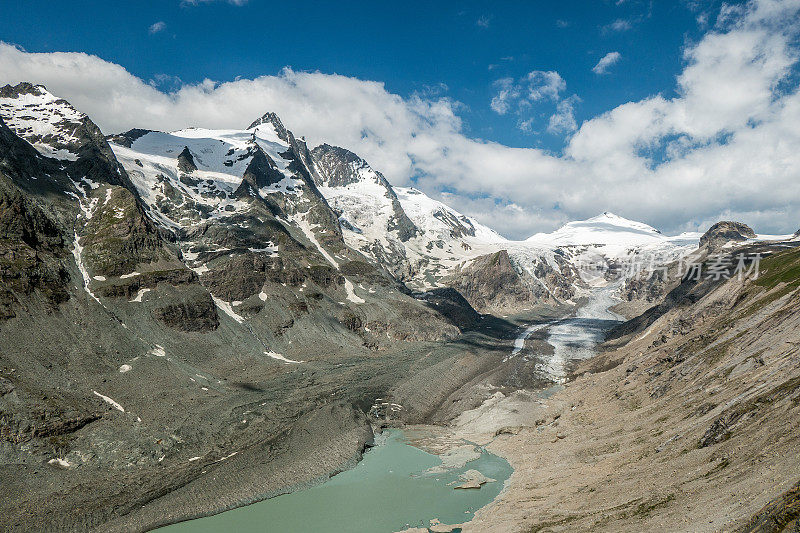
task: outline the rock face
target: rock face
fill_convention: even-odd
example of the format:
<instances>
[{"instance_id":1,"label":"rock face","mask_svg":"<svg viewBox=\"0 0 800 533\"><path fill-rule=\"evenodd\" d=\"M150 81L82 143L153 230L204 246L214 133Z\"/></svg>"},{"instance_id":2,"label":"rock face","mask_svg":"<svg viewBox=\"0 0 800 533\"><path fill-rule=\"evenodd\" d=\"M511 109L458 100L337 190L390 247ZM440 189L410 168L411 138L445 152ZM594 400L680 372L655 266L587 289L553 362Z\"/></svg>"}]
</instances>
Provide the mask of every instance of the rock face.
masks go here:
<instances>
[{"instance_id":1,"label":"rock face","mask_svg":"<svg viewBox=\"0 0 800 533\"><path fill-rule=\"evenodd\" d=\"M66 267L69 250L56 224L40 207L32 202L19 191L0 182L0 320L15 317L15 309L24 303L19 299L36 291L40 292L54 308L70 298L67 288L69 273Z\"/></svg>"},{"instance_id":2,"label":"rock face","mask_svg":"<svg viewBox=\"0 0 800 533\"><path fill-rule=\"evenodd\" d=\"M277 185L285 178L284 174L279 171L275 163L261 148L256 146L252 151L252 157L245 170L241 184L232 195L237 198L258 197L260 189Z\"/></svg>"},{"instance_id":3,"label":"rock face","mask_svg":"<svg viewBox=\"0 0 800 533\"><path fill-rule=\"evenodd\" d=\"M492 254L477 257L449 276L445 278L444 282L459 291L476 310L483 312L505 313L529 309L540 302L557 302L570 299L574 294L573 283L575 279L567 277L559 270L554 269L544 261L539 262L531 272L514 263L506 250L501 250ZM569 266L564 264L565 271L569 273Z\"/></svg>"},{"instance_id":4,"label":"rock face","mask_svg":"<svg viewBox=\"0 0 800 533\"><path fill-rule=\"evenodd\" d=\"M339 219L317 187L312 152L272 115L263 116L250 130L207 137L195 130L166 133L138 129L105 139L90 119L40 86L22 84L0 88L0 469L8 483L0 493L0 514L13 530L36 524L51 530L109 529L105 524L203 477L202 470L246 450L293 464L299 457L293 444L314 433L301 426L294 439L291 428L311 412L325 412L326 440L349 443L329 458L303 466L300 477L269 467L261 494L334 472L359 454L370 432L363 414L354 410L406 377L410 364L425 368L441 361L430 343L453 339L475 322L475 311L456 294L431 296L444 308L416 299L381 266L345 243ZM147 529L130 523L119 530ZM233 484L244 463L228 478ZM164 516L157 513L151 524L154 528ZM220 498L219 506L230 506L230 499ZM343 408L327 409L335 401Z\"/></svg>"},{"instance_id":5,"label":"rock face","mask_svg":"<svg viewBox=\"0 0 800 533\"><path fill-rule=\"evenodd\" d=\"M481 317L480 315L461 294L460 292L452 288L436 288L423 293L416 293L415 297L426 302L444 316L448 318L453 324L463 330L471 329L477 326Z\"/></svg>"},{"instance_id":6,"label":"rock face","mask_svg":"<svg viewBox=\"0 0 800 533\"><path fill-rule=\"evenodd\" d=\"M178 156L178 160L177 167L179 171L186 173L191 173L197 170L197 167L194 161L194 159L188 147L185 146L184 148Z\"/></svg>"},{"instance_id":7,"label":"rock face","mask_svg":"<svg viewBox=\"0 0 800 533\"><path fill-rule=\"evenodd\" d=\"M729 221L722 221L713 225L700 239L700 246L706 246L709 251L717 251L730 241L740 242L757 236L750 226L741 223Z\"/></svg>"}]
</instances>

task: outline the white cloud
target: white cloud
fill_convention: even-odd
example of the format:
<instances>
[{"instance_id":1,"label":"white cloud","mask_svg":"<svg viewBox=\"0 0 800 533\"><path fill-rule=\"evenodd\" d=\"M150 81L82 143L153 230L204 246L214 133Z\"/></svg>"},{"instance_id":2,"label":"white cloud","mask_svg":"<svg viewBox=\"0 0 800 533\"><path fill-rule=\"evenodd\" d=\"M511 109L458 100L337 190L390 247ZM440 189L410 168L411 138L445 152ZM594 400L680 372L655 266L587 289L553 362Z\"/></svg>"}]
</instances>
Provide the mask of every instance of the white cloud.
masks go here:
<instances>
[{"instance_id":1,"label":"white cloud","mask_svg":"<svg viewBox=\"0 0 800 533\"><path fill-rule=\"evenodd\" d=\"M737 218L763 233L794 232L800 225L800 99L797 77L799 0L759 0L685 49L685 68L677 78L674 98L658 95L626 103L582 123L568 139L562 155L531 148L514 148L466 136L462 126L459 103L437 95L402 97L388 92L382 83L334 75L286 69L275 75L223 83L205 82L164 93L120 67L91 55L76 53L28 53L0 43L0 79L9 84L25 80L41 83L91 116L108 133L139 127L167 130L190 126L241 128L268 110L277 112L288 127L314 144L325 142L347 147L364 157L396 185L414 184L435 197L448 190L447 201L509 236L524 237L538 231L551 229L569 219L585 218L606 210L644 221L668 232L703 227L720 218ZM546 76L534 76L540 83L512 79L507 83L508 95L494 106L515 113L521 100L555 103L557 117L565 85L544 83ZM553 126L573 128L565 103Z\"/></svg>"},{"instance_id":2,"label":"white cloud","mask_svg":"<svg viewBox=\"0 0 800 533\"><path fill-rule=\"evenodd\" d=\"M527 83L527 91L529 99L535 101L547 98L554 100L558 100L560 92L566 89L566 83L557 71L533 71L528 74L525 79Z\"/></svg>"},{"instance_id":3,"label":"white cloud","mask_svg":"<svg viewBox=\"0 0 800 533\"><path fill-rule=\"evenodd\" d=\"M511 107L511 102L519 97L520 92L514 83L513 78L502 78L494 82L496 93L490 102L490 106L492 110L501 115L507 114Z\"/></svg>"},{"instance_id":4,"label":"white cloud","mask_svg":"<svg viewBox=\"0 0 800 533\"><path fill-rule=\"evenodd\" d=\"M547 129L548 133L559 134L571 133L577 129L577 124L574 115L574 106L581 100L577 95L573 95L568 98L562 100L558 102L555 114L550 117Z\"/></svg>"},{"instance_id":5,"label":"white cloud","mask_svg":"<svg viewBox=\"0 0 800 533\"><path fill-rule=\"evenodd\" d=\"M566 89L566 83L557 71L533 71L517 81L512 78L502 78L495 81L493 85L495 93L490 103L491 109L500 115L504 115L512 111L522 115L532 107L535 103L543 100L557 102L560 98L560 93ZM520 128L524 131L532 131L532 119L520 120Z\"/></svg>"},{"instance_id":6,"label":"white cloud","mask_svg":"<svg viewBox=\"0 0 800 533\"><path fill-rule=\"evenodd\" d=\"M618 62L621 58L621 53L614 51L607 54L601 58L598 62L592 69L593 73L600 75L606 73L607 69L611 66Z\"/></svg>"},{"instance_id":7,"label":"white cloud","mask_svg":"<svg viewBox=\"0 0 800 533\"><path fill-rule=\"evenodd\" d=\"M158 21L150 26L149 28L149 32L150 34L154 34L163 31L166 27L166 23L162 21Z\"/></svg>"},{"instance_id":8,"label":"white cloud","mask_svg":"<svg viewBox=\"0 0 800 533\"><path fill-rule=\"evenodd\" d=\"M557 71L533 71L517 81L512 78L502 78L494 82L495 94L490 103L490 108L500 115L508 114L512 110L520 117L517 123L518 128L527 133L535 133L534 124L537 118L529 115L536 103L543 101L556 103L556 112L550 117L547 131L554 134L570 133L577 128L574 116L574 106L580 99L574 95L567 99L561 100L561 94L566 88L566 82Z\"/></svg>"},{"instance_id":9,"label":"white cloud","mask_svg":"<svg viewBox=\"0 0 800 533\"><path fill-rule=\"evenodd\" d=\"M601 28L604 33L617 32L622 32L630 30L633 26L632 22L628 20L622 19L616 19L611 23Z\"/></svg>"}]
</instances>

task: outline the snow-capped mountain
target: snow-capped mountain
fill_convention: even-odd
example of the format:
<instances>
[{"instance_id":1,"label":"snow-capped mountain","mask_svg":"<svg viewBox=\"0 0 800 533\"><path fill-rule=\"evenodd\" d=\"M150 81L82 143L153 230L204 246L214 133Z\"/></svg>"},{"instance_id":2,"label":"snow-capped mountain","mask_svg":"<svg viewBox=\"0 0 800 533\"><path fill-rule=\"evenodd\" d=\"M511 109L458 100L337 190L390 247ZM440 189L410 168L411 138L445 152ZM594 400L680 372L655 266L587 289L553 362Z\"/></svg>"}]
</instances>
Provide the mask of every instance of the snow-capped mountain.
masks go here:
<instances>
[{"instance_id":1,"label":"snow-capped mountain","mask_svg":"<svg viewBox=\"0 0 800 533\"><path fill-rule=\"evenodd\" d=\"M41 85L21 84L15 87L7 86L0 89L0 114L5 117L8 126L32 145L43 155L61 160L76 161L80 151L86 144L86 135L99 134L99 130L89 132L87 128L86 115L75 109L64 100L56 97L48 92Z\"/></svg>"},{"instance_id":2,"label":"snow-capped mountain","mask_svg":"<svg viewBox=\"0 0 800 533\"><path fill-rule=\"evenodd\" d=\"M487 227L413 188L392 187L383 175L355 154L343 148L323 144L311 150L311 171L320 192L338 215L345 242L385 268L397 278L416 288L424 288L438 285L441 278L459 263L491 250L494 244L505 242L504 238Z\"/></svg>"},{"instance_id":3,"label":"snow-capped mountain","mask_svg":"<svg viewBox=\"0 0 800 533\"><path fill-rule=\"evenodd\" d=\"M259 265L288 261L293 253L305 250L336 271L343 263L366 258L415 290L451 285L471 294L497 264L505 265L518 276L525 306L539 300L565 301L579 292L586 280L585 264L603 264L608 270L649 254L669 262L680 251L696 247L699 233L669 238L650 226L607 213L585 221L570 222L554 232L537 234L524 241L510 241L475 220L413 188L394 187L361 157L343 148L323 144L311 149L284 126L275 113L267 113L242 130L185 129L168 133L138 129L105 138L86 116L40 87L23 84L0 93L0 110L14 130L45 156L58 158L77 175L91 153L108 162L104 172L85 175L88 184L102 180L133 190L150 219L175 238L184 262L210 285L214 297L232 307L259 292L255 286L233 290L229 284L218 282L233 263L255 261ZM78 195L91 197L91 185ZM502 261L490 258L503 251ZM72 177L62 187L73 188Z\"/></svg>"},{"instance_id":4,"label":"snow-capped mountain","mask_svg":"<svg viewBox=\"0 0 800 533\"><path fill-rule=\"evenodd\" d=\"M382 174L372 169L365 161L346 149L323 144L312 149L311 167L317 186L330 205L338 215L344 238L348 246L361 252L378 263L399 279L410 279L413 274L405 243L420 233L418 229L405 213L394 190Z\"/></svg>"},{"instance_id":5,"label":"snow-capped mountain","mask_svg":"<svg viewBox=\"0 0 800 533\"><path fill-rule=\"evenodd\" d=\"M297 140L274 113L267 113L244 130L213 130L193 128L168 133L133 130L111 138L111 145L155 219L166 228L185 234L183 249L195 270L208 268L203 253L215 250L215 245L204 245L193 236L211 220L241 216L249 212L254 202L266 205L296 238L316 250L333 265L338 265L349 249L356 250L411 287L421 289L454 284L454 280L465 275L476 258L505 250L511 264L531 287L532 298L569 299L580 284L578 272L588 263L601 263L613 268L646 252L671 260L680 249L695 247L700 234L668 237L650 226L607 213L588 220L572 222L549 234L540 233L524 241L509 241L491 229L414 188L393 187L382 174L357 155L341 147L323 144L309 150L303 140ZM251 244L248 248L277 254L278 244L272 241ZM328 206L339 220L330 220Z\"/></svg>"},{"instance_id":6,"label":"snow-capped mountain","mask_svg":"<svg viewBox=\"0 0 800 533\"><path fill-rule=\"evenodd\" d=\"M624 218L609 212L605 212L600 215L586 220L569 222L557 230L550 233L538 233L526 239L527 243L562 247L569 246L590 246L598 249L603 248L606 257L626 256L626 251L634 247L643 247L668 243L680 246L684 244L696 244L700 237L701 233L685 233L673 237L664 235L658 230L646 224Z\"/></svg>"},{"instance_id":7,"label":"snow-capped mountain","mask_svg":"<svg viewBox=\"0 0 800 533\"><path fill-rule=\"evenodd\" d=\"M538 233L526 239L527 242L560 245L619 245L628 246L634 244L647 244L664 239L664 235L656 229L646 224L630 220L609 212L605 212L600 215L586 220L569 222L557 230L550 233Z\"/></svg>"},{"instance_id":8,"label":"snow-capped mountain","mask_svg":"<svg viewBox=\"0 0 800 533\"><path fill-rule=\"evenodd\" d=\"M68 301L92 320L111 322L104 345L142 343L145 353L160 353L180 335L206 334L210 342L197 350L212 358L221 346L288 364L337 351L372 353L398 341L453 337L463 325L450 315L415 297L367 255L345 243L339 219L316 184L340 185L322 147L315 155L270 112L240 130L185 129L169 133L139 129L105 137L91 119L41 86L23 83L0 88L0 204L5 205L0 222L11 239L0 239L0 322L33 313L41 291L53 309ZM417 233L385 179L383 193L390 196L393 220L385 219L398 240ZM62 327L65 337L83 334L70 319ZM454 312L464 303L448 304Z\"/></svg>"},{"instance_id":9,"label":"snow-capped mountain","mask_svg":"<svg viewBox=\"0 0 800 533\"><path fill-rule=\"evenodd\" d=\"M356 258L343 242L339 224L317 188L308 165L311 157L303 141L296 140L275 115L268 113L244 130L214 130L191 128L167 133L135 129L110 138L115 155L125 168L153 218L165 228L178 234L183 252L193 269L202 274L209 268L208 262L221 252L219 235L208 238L208 226L226 225L227 247L270 257L282 250L290 251L297 241L320 255L323 262L338 269L339 263ZM231 226L251 231L230 232Z\"/></svg>"},{"instance_id":10,"label":"snow-capped mountain","mask_svg":"<svg viewBox=\"0 0 800 533\"><path fill-rule=\"evenodd\" d=\"M671 262L681 255L697 248L701 233L684 233L677 236L667 236L649 225L622 217L609 212L604 213L586 220L570 222L552 233L538 233L524 241L527 245L553 247L559 250L583 271L584 277L593 278L592 270L606 272L610 269L617 269L616 275L624 276L626 271L632 276L638 267L632 267L631 263L647 263L643 268Z\"/></svg>"}]
</instances>

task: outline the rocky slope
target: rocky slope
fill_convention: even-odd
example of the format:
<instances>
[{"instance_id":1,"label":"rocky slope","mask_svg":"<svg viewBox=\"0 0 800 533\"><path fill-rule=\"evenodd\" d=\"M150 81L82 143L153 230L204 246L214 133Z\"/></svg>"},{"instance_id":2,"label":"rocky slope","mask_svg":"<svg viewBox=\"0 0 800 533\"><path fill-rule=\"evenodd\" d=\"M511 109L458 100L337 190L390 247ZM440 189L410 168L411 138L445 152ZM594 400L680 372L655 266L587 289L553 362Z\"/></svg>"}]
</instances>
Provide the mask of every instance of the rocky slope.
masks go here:
<instances>
[{"instance_id":1,"label":"rocky slope","mask_svg":"<svg viewBox=\"0 0 800 533\"><path fill-rule=\"evenodd\" d=\"M186 130L169 134L136 129L106 140L89 118L38 86L22 84L0 89L0 397L0 513L13 530L147 529L166 519L155 503L193 492L210 469L243 487L239 493L210 492L200 501L179 504L172 520L218 510L321 478L352 463L372 434L364 414L373 400L406 375L413 364L421 371L456 356L454 345L477 320L467 303L454 297L414 295L369 258L346 245L338 218L316 186L311 151L269 113L241 132ZM258 483L243 483L245 472L260 472ZM303 424L315 426L319 434L308 440ZM473 372L493 360L474 357ZM258 470L256 457L267 462Z\"/></svg>"},{"instance_id":2,"label":"rocky slope","mask_svg":"<svg viewBox=\"0 0 800 533\"><path fill-rule=\"evenodd\" d=\"M555 531L578 530L605 531L792 531L796 526L797 484L800 479L796 433L800 419L800 310L800 251L793 240L778 244L754 242L727 251L732 255L762 253L758 279L686 279L653 311L616 329L602 354L584 363L563 390L550 397L511 396L505 403L516 401L512 411L491 411L492 416L476 414L463 437L491 443L488 448L507 457L515 470L507 489L495 503L481 510L463 531Z\"/></svg>"},{"instance_id":3,"label":"rocky slope","mask_svg":"<svg viewBox=\"0 0 800 533\"><path fill-rule=\"evenodd\" d=\"M470 303L476 309L482 312L500 315L525 311L544 302L555 304L568 301L575 296L576 290L575 284L582 282L581 278L574 266L560 256L554 255L550 258L557 267L553 268L546 258L536 258L525 262L526 269L513 261L507 250L503 249L497 252L477 257L456 268L451 274L443 279L444 283L458 290Z\"/></svg>"}]
</instances>

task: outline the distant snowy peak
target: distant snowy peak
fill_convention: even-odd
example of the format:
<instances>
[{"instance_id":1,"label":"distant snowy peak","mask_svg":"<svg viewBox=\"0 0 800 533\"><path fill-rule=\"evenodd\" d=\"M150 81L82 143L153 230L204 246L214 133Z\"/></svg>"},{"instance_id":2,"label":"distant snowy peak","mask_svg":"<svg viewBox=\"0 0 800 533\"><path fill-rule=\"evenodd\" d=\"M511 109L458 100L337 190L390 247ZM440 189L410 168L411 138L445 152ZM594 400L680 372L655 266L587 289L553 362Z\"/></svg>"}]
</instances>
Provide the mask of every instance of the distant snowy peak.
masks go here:
<instances>
[{"instance_id":1,"label":"distant snowy peak","mask_svg":"<svg viewBox=\"0 0 800 533\"><path fill-rule=\"evenodd\" d=\"M527 239L526 242L561 246L615 245L634 246L652 244L671 240L658 230L646 224L625 218L608 212L586 220L570 222L552 233L538 233Z\"/></svg>"},{"instance_id":2,"label":"distant snowy peak","mask_svg":"<svg viewBox=\"0 0 800 533\"><path fill-rule=\"evenodd\" d=\"M432 237L444 240L466 238L482 243L492 243L505 242L506 239L493 230L481 224L472 218L462 214L443 203L431 198L415 188L408 188L396 187L394 189L404 210L418 227Z\"/></svg>"},{"instance_id":3,"label":"distant snowy peak","mask_svg":"<svg viewBox=\"0 0 800 533\"><path fill-rule=\"evenodd\" d=\"M641 232L645 234L653 234L662 235L660 231L644 223L636 221L630 220L610 212L605 212L600 215L589 219L584 222L588 225L606 225L626 229L630 231ZM579 220L576 224L580 224Z\"/></svg>"},{"instance_id":4,"label":"distant snowy peak","mask_svg":"<svg viewBox=\"0 0 800 533\"><path fill-rule=\"evenodd\" d=\"M9 128L32 145L43 155L63 160L76 161L80 150L88 141L87 137L100 134L99 130L87 119L86 115L77 110L66 101L49 93L44 86L27 83L21 83L15 86L7 85L0 88L0 113Z\"/></svg>"}]
</instances>

